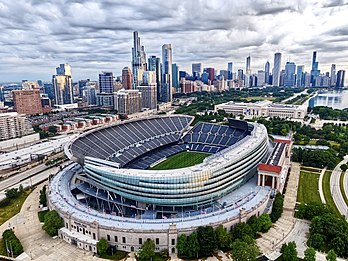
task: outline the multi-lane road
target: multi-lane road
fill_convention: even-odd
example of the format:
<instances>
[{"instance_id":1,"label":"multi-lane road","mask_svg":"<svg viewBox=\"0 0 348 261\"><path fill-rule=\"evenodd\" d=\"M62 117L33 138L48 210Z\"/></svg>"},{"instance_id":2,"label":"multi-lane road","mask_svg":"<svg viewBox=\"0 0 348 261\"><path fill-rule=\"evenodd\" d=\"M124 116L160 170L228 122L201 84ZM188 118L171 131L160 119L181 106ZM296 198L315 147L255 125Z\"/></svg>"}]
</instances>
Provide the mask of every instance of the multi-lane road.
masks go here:
<instances>
[{"instance_id":1,"label":"multi-lane road","mask_svg":"<svg viewBox=\"0 0 348 261\"><path fill-rule=\"evenodd\" d=\"M340 176L342 171L339 167L343 164L346 164L348 161L348 155L344 157L344 158L335 168L332 173L330 180L330 190L334 201L340 213L346 217L347 220L348 211L348 207L345 201L344 200L342 193L346 193L347 196L348 188L348 178L346 177L345 177L344 181L344 191L340 191ZM344 176L348 176L347 172Z\"/></svg>"},{"instance_id":2,"label":"multi-lane road","mask_svg":"<svg viewBox=\"0 0 348 261\"><path fill-rule=\"evenodd\" d=\"M21 185L25 188L41 183L43 181L48 179L48 178L51 174L55 174L59 171L60 167L52 167L48 168L45 164L41 164L39 165L21 173L19 173L6 179L0 181L0 200L4 198L5 198L5 191L8 189L13 188L17 188ZM71 163L69 162L70 161L59 164L63 167Z\"/></svg>"}]
</instances>

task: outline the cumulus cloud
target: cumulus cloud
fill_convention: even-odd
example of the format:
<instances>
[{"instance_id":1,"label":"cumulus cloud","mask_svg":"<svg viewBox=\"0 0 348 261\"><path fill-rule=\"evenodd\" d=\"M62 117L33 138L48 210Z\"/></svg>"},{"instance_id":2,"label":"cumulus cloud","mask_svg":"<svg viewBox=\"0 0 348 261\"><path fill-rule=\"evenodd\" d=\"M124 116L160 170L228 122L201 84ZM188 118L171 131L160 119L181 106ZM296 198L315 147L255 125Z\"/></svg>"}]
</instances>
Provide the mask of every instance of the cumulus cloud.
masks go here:
<instances>
[{"instance_id":1,"label":"cumulus cloud","mask_svg":"<svg viewBox=\"0 0 348 261\"><path fill-rule=\"evenodd\" d=\"M181 69L190 71L191 62L202 62L204 67L214 67L218 69L225 69L230 61L234 62L234 68L244 68L246 56L251 55L253 72L263 68L265 62L269 59L272 68L274 52L280 51L287 58L298 64L305 64L308 71L313 50L317 50L320 69L327 71L332 63L336 63L339 69L348 69L348 21L346 17L348 10L348 0L295 0L291 1L275 0L251 0L237 1L213 0L209 1L201 0L140 0L136 1L122 0L117 1L109 0L18 0L14 1L0 0L0 82L9 81L19 81L25 78L49 80L58 64L68 62L73 66L73 76L75 80L86 78L96 79L99 72L103 70L110 70L120 76L123 66L131 66L132 31L137 30L148 55L160 56L161 46L165 43L173 43L173 59Z\"/></svg>"}]
</instances>

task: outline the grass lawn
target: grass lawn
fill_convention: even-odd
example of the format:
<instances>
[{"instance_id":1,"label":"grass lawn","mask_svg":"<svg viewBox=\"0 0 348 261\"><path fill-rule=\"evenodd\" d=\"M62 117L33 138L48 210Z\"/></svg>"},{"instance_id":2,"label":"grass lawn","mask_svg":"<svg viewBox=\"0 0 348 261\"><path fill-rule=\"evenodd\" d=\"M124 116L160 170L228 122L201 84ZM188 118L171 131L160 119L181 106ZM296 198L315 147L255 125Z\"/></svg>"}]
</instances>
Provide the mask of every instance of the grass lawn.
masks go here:
<instances>
[{"instance_id":1,"label":"grass lawn","mask_svg":"<svg viewBox=\"0 0 348 261\"><path fill-rule=\"evenodd\" d=\"M182 168L187 167L203 162L204 159L211 154L199 152L181 152L169 157L165 160L163 161L151 168L153 170L164 170Z\"/></svg>"},{"instance_id":2,"label":"grass lawn","mask_svg":"<svg viewBox=\"0 0 348 261\"><path fill-rule=\"evenodd\" d=\"M348 199L346 194L344 190L344 176L345 172L342 172L340 176L340 190L342 194L344 200L346 204L347 206L348 204Z\"/></svg>"},{"instance_id":3,"label":"grass lawn","mask_svg":"<svg viewBox=\"0 0 348 261\"><path fill-rule=\"evenodd\" d=\"M297 199L298 202L307 203L316 202L321 203L320 197L318 189L319 174L315 173L301 171L300 174L299 184L298 188Z\"/></svg>"},{"instance_id":4,"label":"grass lawn","mask_svg":"<svg viewBox=\"0 0 348 261\"><path fill-rule=\"evenodd\" d=\"M330 171L326 171L323 178L323 192L326 202L326 204L332 208L335 214L336 214L339 216L341 216L340 213L337 208L333 200L332 195L330 189L330 179L332 172Z\"/></svg>"},{"instance_id":5,"label":"grass lawn","mask_svg":"<svg viewBox=\"0 0 348 261\"><path fill-rule=\"evenodd\" d=\"M18 213L19 213L22 206L27 197L31 192L33 190L24 190L16 199L12 199L10 200L8 205L1 207L0 208L0 225L1 225L9 219Z\"/></svg>"}]
</instances>

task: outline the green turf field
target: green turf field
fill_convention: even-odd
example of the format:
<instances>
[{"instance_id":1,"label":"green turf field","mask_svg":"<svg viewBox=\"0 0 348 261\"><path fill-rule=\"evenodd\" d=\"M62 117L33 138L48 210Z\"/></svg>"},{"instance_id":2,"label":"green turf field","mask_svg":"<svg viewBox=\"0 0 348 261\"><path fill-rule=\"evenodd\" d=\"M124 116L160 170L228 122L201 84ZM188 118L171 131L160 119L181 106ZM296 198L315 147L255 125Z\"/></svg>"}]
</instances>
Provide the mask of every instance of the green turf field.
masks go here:
<instances>
[{"instance_id":1,"label":"green turf field","mask_svg":"<svg viewBox=\"0 0 348 261\"><path fill-rule=\"evenodd\" d=\"M182 168L191 166L203 162L204 158L205 158L211 154L199 152L188 152L184 151L186 152L181 152L169 157L165 160L163 161L151 168L153 170L164 170Z\"/></svg>"}]
</instances>

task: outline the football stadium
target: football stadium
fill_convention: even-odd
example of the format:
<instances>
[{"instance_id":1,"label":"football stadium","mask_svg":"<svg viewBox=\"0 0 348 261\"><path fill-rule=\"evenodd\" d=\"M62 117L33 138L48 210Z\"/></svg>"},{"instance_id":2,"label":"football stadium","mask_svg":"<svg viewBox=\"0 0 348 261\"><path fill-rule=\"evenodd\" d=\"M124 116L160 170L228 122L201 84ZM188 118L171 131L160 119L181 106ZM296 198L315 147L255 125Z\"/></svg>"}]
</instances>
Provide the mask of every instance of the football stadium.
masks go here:
<instances>
[{"instance_id":1,"label":"football stadium","mask_svg":"<svg viewBox=\"0 0 348 261\"><path fill-rule=\"evenodd\" d=\"M216 227L222 224L228 229L238 222L246 221L251 215L261 215L267 207L271 191L270 187L258 186L257 175L257 166L266 160L271 150L266 127L260 124L230 119L227 125L199 122L191 126L195 118L185 115L165 115L127 121L87 132L74 139L65 146L65 153L74 163L70 165L51 178L48 191L49 208L57 211L64 220L64 227L59 230L59 237L70 243L86 250L96 252L96 243L103 237L120 251L137 251L148 238L155 242L157 252L166 249L171 253L176 253L176 242L178 235L191 233L199 227L208 225Z\"/></svg>"}]
</instances>

